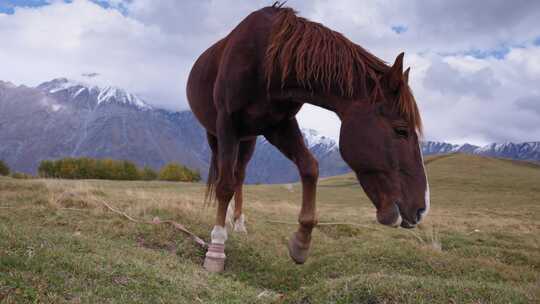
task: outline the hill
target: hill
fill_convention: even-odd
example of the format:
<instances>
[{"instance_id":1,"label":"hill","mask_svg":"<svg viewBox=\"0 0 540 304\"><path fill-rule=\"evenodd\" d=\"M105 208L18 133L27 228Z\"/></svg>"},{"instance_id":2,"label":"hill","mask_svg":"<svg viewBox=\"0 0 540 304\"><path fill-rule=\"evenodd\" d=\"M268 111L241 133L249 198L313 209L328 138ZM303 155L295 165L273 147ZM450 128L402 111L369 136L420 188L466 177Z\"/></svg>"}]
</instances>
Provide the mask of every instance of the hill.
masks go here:
<instances>
[{"instance_id":1,"label":"hill","mask_svg":"<svg viewBox=\"0 0 540 304\"><path fill-rule=\"evenodd\" d=\"M59 180L16 180L0 177L0 298L6 303L52 302L57 303L99 302L116 303L134 302L143 303L427 303L531 303L539 300L540 260L540 168L532 164L464 155L451 155L428 160L427 168L432 192L432 210L426 221L415 230L393 229L376 224L373 208L351 174L321 180L318 190L318 204L321 223L336 222L349 224L321 225L314 231L312 256L304 266L295 266L287 256L286 239L297 226L286 224L295 221L299 207L300 185L254 185L246 187L246 207L249 235L232 234L227 244L228 259L225 273L217 275L206 273L201 266L205 252L187 238L168 227L133 223L103 208L101 200L137 218L149 220L156 216L181 222L207 240L214 216L214 208L202 206L203 185L160 182L69 181Z\"/></svg>"}]
</instances>

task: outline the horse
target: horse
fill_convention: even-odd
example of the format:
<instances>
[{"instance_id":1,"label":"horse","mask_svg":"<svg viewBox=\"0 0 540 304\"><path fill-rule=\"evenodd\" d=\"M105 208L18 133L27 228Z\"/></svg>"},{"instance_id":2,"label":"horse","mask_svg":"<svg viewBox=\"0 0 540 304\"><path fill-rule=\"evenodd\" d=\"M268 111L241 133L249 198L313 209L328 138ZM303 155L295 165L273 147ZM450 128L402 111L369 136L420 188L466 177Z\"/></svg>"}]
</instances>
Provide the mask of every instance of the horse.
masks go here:
<instances>
[{"instance_id":1,"label":"horse","mask_svg":"<svg viewBox=\"0 0 540 304\"><path fill-rule=\"evenodd\" d=\"M217 200L217 213L203 267L212 273L224 271L227 234L225 223L228 206L234 195L234 231L244 231L242 187L247 165L254 151L257 136L262 135L297 166L303 189L298 230L289 238L288 251L293 261L301 265L307 260L311 242L311 234L318 221L316 213L316 187L319 173L317 161L307 148L295 117L305 102L335 112L341 121L339 148L343 159L356 175L360 185L376 208L376 218L380 224L396 227L413 228L427 215L429 207L429 187L419 144L422 128L420 113L408 83L410 67L403 73L404 53L400 53L391 66L341 34L324 26L301 17L291 8L276 4L251 13L228 34L201 54L192 67L187 84L187 98L193 113L205 129L212 154L207 183L206 200Z\"/></svg>"}]
</instances>

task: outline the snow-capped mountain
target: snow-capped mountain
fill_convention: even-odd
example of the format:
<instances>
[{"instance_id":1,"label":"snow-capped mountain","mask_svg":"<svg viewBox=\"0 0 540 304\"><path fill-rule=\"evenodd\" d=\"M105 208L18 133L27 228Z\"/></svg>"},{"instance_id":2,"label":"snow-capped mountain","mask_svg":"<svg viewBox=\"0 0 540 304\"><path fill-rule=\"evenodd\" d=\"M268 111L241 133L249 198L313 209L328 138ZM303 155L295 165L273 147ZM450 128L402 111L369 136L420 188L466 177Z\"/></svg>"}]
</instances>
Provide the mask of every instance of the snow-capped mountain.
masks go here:
<instances>
[{"instance_id":1,"label":"snow-capped mountain","mask_svg":"<svg viewBox=\"0 0 540 304\"><path fill-rule=\"evenodd\" d=\"M440 154L455 153L465 153L472 154L479 147L467 143L462 145L452 144L444 142L428 141L422 143L422 151L424 155Z\"/></svg>"},{"instance_id":2,"label":"snow-capped mountain","mask_svg":"<svg viewBox=\"0 0 540 304\"><path fill-rule=\"evenodd\" d=\"M14 88L17 86L12 83L7 81L4 81L0 80L0 88Z\"/></svg>"},{"instance_id":3,"label":"snow-capped mountain","mask_svg":"<svg viewBox=\"0 0 540 304\"><path fill-rule=\"evenodd\" d=\"M454 153L460 153L473 154L485 156L505 158L520 160L536 161L540 161L540 142L533 142L513 143L509 142L503 143L494 143L483 146L482 147L469 144L457 145L441 142L436 142L428 141L421 144L424 155Z\"/></svg>"},{"instance_id":4,"label":"snow-capped mountain","mask_svg":"<svg viewBox=\"0 0 540 304\"><path fill-rule=\"evenodd\" d=\"M455 151L459 146L460 145L455 145L444 142L440 142L428 141L422 143L422 150L424 155L438 154L442 154L455 152Z\"/></svg>"},{"instance_id":5,"label":"snow-capped mountain","mask_svg":"<svg viewBox=\"0 0 540 304\"><path fill-rule=\"evenodd\" d=\"M85 97L95 101L95 106L105 103L117 103L136 107L140 109L151 109L153 108L141 99L141 98L122 89L110 86L102 87L72 80L64 78L58 78L41 84L36 88L54 96L60 96L65 98L74 99L81 97Z\"/></svg>"},{"instance_id":6,"label":"snow-capped mountain","mask_svg":"<svg viewBox=\"0 0 540 304\"><path fill-rule=\"evenodd\" d=\"M521 160L533 160L540 161L540 142L531 142L515 143L507 142L498 144L494 143L475 149L473 153L476 154L488 156L509 158Z\"/></svg>"},{"instance_id":7,"label":"snow-capped mountain","mask_svg":"<svg viewBox=\"0 0 540 304\"><path fill-rule=\"evenodd\" d=\"M302 131L306 145L311 149L317 147L321 147L327 150L332 150L338 147L336 141L330 138L320 134L318 131L311 129L305 129L305 127Z\"/></svg>"},{"instance_id":8,"label":"snow-capped mountain","mask_svg":"<svg viewBox=\"0 0 540 304\"><path fill-rule=\"evenodd\" d=\"M87 156L95 158L110 158L131 160L141 166L147 165L157 169L167 162L174 161L180 162L190 167L206 172L208 149L202 132L189 112L174 113L150 107L136 96L120 89L85 85L65 79L56 79L34 87L0 85L0 158L7 162L13 170L35 174L40 160Z\"/></svg>"}]
</instances>

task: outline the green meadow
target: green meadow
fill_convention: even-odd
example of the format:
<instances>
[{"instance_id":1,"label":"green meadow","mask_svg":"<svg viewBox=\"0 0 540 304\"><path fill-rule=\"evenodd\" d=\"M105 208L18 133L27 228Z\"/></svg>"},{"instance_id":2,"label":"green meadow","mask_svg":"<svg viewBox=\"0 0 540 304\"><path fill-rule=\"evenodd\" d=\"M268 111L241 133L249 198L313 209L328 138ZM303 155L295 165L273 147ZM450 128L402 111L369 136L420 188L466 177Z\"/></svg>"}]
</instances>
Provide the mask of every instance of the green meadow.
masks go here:
<instances>
[{"instance_id":1,"label":"green meadow","mask_svg":"<svg viewBox=\"0 0 540 304\"><path fill-rule=\"evenodd\" d=\"M134 218L150 222L154 217L180 222L207 241L213 225L216 207L203 205L204 184L194 183L126 181L26 179L0 178L0 303L370 303L540 303L540 165L456 154L427 159L432 206L429 216L416 230L388 228L375 223L375 210L352 175L321 179L318 188L318 207L320 224L314 231L311 255L305 265L295 265L288 256L286 245L289 235L295 230L301 195L301 185L250 185L245 187L245 211L248 234L230 233L226 247L227 259L225 273L209 274L201 267L206 252L185 235L168 225L155 225L132 222L106 208L104 202Z\"/></svg>"}]
</instances>

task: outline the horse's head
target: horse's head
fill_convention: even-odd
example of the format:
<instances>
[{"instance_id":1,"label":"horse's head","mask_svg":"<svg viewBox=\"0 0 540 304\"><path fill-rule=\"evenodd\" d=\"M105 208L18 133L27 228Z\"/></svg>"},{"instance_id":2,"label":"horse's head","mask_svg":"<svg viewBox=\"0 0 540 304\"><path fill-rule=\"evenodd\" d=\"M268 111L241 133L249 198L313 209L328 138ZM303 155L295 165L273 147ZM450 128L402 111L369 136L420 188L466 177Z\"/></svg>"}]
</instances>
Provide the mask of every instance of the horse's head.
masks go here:
<instances>
[{"instance_id":1,"label":"horse's head","mask_svg":"<svg viewBox=\"0 0 540 304\"><path fill-rule=\"evenodd\" d=\"M403 52L397 58L394 64L387 73L382 76L375 86L373 98L373 102L368 103L364 101L354 101L343 116L340 137L340 150L343 158L356 174L359 181L364 190L377 209L377 219L381 224L411 228L421 221L428 211L429 207L429 187L424 167L421 149L419 143L419 132L421 125L417 107L408 85L408 70L403 74Z\"/></svg>"}]
</instances>

